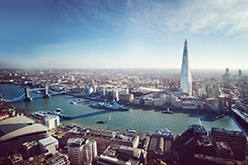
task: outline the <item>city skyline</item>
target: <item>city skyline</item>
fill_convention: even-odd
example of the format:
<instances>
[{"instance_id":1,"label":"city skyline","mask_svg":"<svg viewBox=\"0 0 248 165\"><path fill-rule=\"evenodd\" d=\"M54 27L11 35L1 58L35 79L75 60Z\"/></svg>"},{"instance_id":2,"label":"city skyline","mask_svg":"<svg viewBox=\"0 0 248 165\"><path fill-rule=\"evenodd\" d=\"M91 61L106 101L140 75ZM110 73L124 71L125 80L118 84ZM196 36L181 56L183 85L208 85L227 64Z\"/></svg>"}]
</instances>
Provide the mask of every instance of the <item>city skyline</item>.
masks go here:
<instances>
[{"instance_id":1,"label":"city skyline","mask_svg":"<svg viewBox=\"0 0 248 165\"><path fill-rule=\"evenodd\" d=\"M38 1L35 3L29 0L19 1L0 1L0 16L1 20L0 25L0 68L112 68L171 68L179 69L181 66L183 41L187 38L190 43L190 64L192 69L222 69L226 68L235 69L248 69L246 63L248 59L246 55L248 51L246 44L248 39L248 15L246 11L248 6L248 2L244 0L238 1L169 1L133 1L129 0L125 1L79 1L75 0L69 1L64 0L58 1Z\"/></svg>"}]
</instances>

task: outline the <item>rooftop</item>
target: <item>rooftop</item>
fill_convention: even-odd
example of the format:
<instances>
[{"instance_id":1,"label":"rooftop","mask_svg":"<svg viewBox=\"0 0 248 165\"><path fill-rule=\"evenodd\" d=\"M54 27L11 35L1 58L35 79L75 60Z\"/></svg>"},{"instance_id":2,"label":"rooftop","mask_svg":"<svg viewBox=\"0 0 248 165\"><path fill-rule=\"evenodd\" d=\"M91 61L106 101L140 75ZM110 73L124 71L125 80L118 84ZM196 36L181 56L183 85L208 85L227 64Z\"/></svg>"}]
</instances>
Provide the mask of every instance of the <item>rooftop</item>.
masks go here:
<instances>
[{"instance_id":1,"label":"rooftop","mask_svg":"<svg viewBox=\"0 0 248 165\"><path fill-rule=\"evenodd\" d=\"M29 134L35 133L39 132L48 131L48 128L45 126L41 124L34 124L30 125L27 125L18 129L16 129L7 133L2 136L1 135L0 142L11 139L12 138L13 138L24 135Z\"/></svg>"},{"instance_id":2,"label":"rooftop","mask_svg":"<svg viewBox=\"0 0 248 165\"><path fill-rule=\"evenodd\" d=\"M9 118L5 120L0 121L0 137L1 137L9 133L20 129L26 127L35 123L35 121L25 116L18 116L10 118Z\"/></svg>"},{"instance_id":3,"label":"rooftop","mask_svg":"<svg viewBox=\"0 0 248 165\"><path fill-rule=\"evenodd\" d=\"M39 143L40 143L45 146L50 144L58 142L56 138L55 140L55 138L51 136L40 140L39 139Z\"/></svg>"}]
</instances>

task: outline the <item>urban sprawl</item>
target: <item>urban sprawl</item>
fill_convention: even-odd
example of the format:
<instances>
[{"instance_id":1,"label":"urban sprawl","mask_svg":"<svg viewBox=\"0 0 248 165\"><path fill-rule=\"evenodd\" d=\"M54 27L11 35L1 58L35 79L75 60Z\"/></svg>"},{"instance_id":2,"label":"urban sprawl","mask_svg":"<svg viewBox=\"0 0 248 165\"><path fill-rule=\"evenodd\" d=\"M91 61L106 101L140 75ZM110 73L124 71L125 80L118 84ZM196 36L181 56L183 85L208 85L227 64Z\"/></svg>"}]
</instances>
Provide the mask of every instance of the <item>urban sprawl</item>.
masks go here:
<instances>
[{"instance_id":1,"label":"urban sprawl","mask_svg":"<svg viewBox=\"0 0 248 165\"><path fill-rule=\"evenodd\" d=\"M144 164L248 164L247 151L247 136L241 131L227 130L223 128L213 128L208 133L202 125L189 125L187 130L176 136L166 128L159 129L153 133L148 131L144 137L139 137L135 129L131 129L126 133L108 130L88 128L73 124L65 125L60 122L61 118L70 120L70 116L63 116L60 110L50 113L43 111L36 112L29 114L11 108L11 102L20 101L33 101L29 91L42 90L46 100L57 94L64 94L100 102L92 107L107 108L116 104L121 111L125 107L148 107L157 108L170 115L178 110L195 111L203 111L233 116L237 122L245 129L248 125L248 81L247 76L242 74L242 69L230 73L228 68L222 71L200 71L196 70L191 73L188 63L187 41L185 41L181 73L177 70L141 69L103 69L81 70L62 70L57 69L45 70L0 70L0 84L21 85L24 89L24 93L16 99L8 100L1 93L0 116L0 164L97 164L101 165L114 164L129 164L133 165Z\"/></svg>"}]
</instances>

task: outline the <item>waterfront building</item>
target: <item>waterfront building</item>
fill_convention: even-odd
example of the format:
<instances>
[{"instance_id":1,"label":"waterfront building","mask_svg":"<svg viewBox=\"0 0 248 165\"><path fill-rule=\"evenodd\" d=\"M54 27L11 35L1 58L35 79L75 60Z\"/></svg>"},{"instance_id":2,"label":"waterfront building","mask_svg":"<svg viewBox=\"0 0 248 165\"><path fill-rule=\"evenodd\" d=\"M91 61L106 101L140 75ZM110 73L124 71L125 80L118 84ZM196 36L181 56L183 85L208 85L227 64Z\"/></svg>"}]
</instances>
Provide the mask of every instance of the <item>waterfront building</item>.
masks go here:
<instances>
[{"instance_id":1,"label":"waterfront building","mask_svg":"<svg viewBox=\"0 0 248 165\"><path fill-rule=\"evenodd\" d=\"M244 160L246 156L247 150L247 141L246 137L243 132L239 131L232 131L226 130L223 128L212 128L212 129L210 133L211 138L216 141L220 141L227 142L230 146L234 154L234 159L239 160Z\"/></svg>"},{"instance_id":2,"label":"waterfront building","mask_svg":"<svg viewBox=\"0 0 248 165\"><path fill-rule=\"evenodd\" d=\"M40 152L45 154L46 155L51 154L55 155L58 151L57 152L58 146L58 140L51 136L43 139L41 139L39 140Z\"/></svg>"},{"instance_id":3,"label":"waterfront building","mask_svg":"<svg viewBox=\"0 0 248 165\"><path fill-rule=\"evenodd\" d=\"M183 93L186 93L190 95L192 94L192 76L190 70L189 64L188 55L187 40L185 40L183 55L181 71L180 84L180 88Z\"/></svg>"},{"instance_id":4,"label":"waterfront building","mask_svg":"<svg viewBox=\"0 0 248 165\"><path fill-rule=\"evenodd\" d=\"M137 148L139 143L139 136L137 135L135 135L120 133L107 130L94 129L88 130L90 129L84 129L82 128L80 129L76 127L74 127L69 131L65 134L65 136L66 140L70 138L76 138L74 137L89 139L95 140L97 143L97 150L100 151L104 151L108 146L112 144L121 145L131 146L132 147Z\"/></svg>"},{"instance_id":5,"label":"waterfront building","mask_svg":"<svg viewBox=\"0 0 248 165\"><path fill-rule=\"evenodd\" d=\"M146 98L144 99L143 99L145 107L146 106L153 106L154 104L154 99L152 98Z\"/></svg>"},{"instance_id":6,"label":"waterfront building","mask_svg":"<svg viewBox=\"0 0 248 165\"><path fill-rule=\"evenodd\" d=\"M95 159L97 151L96 148L96 142L93 140L86 139L86 140L83 138L70 138L67 143L68 149L68 153L71 164L82 165L91 165L93 160Z\"/></svg>"},{"instance_id":7,"label":"waterfront building","mask_svg":"<svg viewBox=\"0 0 248 165\"><path fill-rule=\"evenodd\" d=\"M194 154L202 154L212 156L216 155L215 154L215 150L213 145L210 139L207 134L207 132L203 126L199 125L190 125L186 131L182 134L178 135L175 140L175 147L176 151L183 153L183 155L189 158L193 158Z\"/></svg>"},{"instance_id":8,"label":"waterfront building","mask_svg":"<svg viewBox=\"0 0 248 165\"><path fill-rule=\"evenodd\" d=\"M134 95L132 94L120 94L119 97L119 101L124 102L132 103L134 99Z\"/></svg>"},{"instance_id":9,"label":"waterfront building","mask_svg":"<svg viewBox=\"0 0 248 165\"><path fill-rule=\"evenodd\" d=\"M187 100L189 101L183 101L182 104L182 109L199 109L197 110L201 109L201 111L204 107L204 106L203 102L199 101L193 101Z\"/></svg>"},{"instance_id":10,"label":"waterfront building","mask_svg":"<svg viewBox=\"0 0 248 165\"><path fill-rule=\"evenodd\" d=\"M0 121L0 155L4 154L17 150L21 149L23 145L23 143L41 139L45 138L50 136L50 133L47 127L41 124L36 124L35 121L25 116L17 116L15 117L9 118L5 120Z\"/></svg>"},{"instance_id":11,"label":"waterfront building","mask_svg":"<svg viewBox=\"0 0 248 165\"><path fill-rule=\"evenodd\" d=\"M165 106L166 99L166 95L161 95L160 97L156 98L154 98L154 106L160 107Z\"/></svg>"},{"instance_id":12,"label":"waterfront building","mask_svg":"<svg viewBox=\"0 0 248 165\"><path fill-rule=\"evenodd\" d=\"M58 115L56 115L49 113L45 111L39 111L31 113L31 115L30 116L37 120L39 120L39 121L50 129L57 127L60 123L60 119Z\"/></svg>"},{"instance_id":13,"label":"waterfront building","mask_svg":"<svg viewBox=\"0 0 248 165\"><path fill-rule=\"evenodd\" d=\"M138 98L134 98L133 103L137 105L140 105L141 104L141 100Z\"/></svg>"},{"instance_id":14,"label":"waterfront building","mask_svg":"<svg viewBox=\"0 0 248 165\"><path fill-rule=\"evenodd\" d=\"M171 105L175 107L176 108L177 108L181 109L182 107L182 100L181 100L177 97L176 96L172 96L171 99Z\"/></svg>"}]
</instances>

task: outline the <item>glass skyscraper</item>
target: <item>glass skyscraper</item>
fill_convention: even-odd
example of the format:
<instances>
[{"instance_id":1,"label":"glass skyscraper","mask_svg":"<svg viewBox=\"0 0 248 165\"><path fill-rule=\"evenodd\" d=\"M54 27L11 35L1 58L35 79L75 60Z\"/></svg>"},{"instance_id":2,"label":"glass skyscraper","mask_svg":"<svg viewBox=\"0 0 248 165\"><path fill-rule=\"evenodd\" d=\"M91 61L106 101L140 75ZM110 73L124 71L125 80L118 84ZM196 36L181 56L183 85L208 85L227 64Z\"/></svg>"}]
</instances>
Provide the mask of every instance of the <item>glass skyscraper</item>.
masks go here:
<instances>
[{"instance_id":1,"label":"glass skyscraper","mask_svg":"<svg viewBox=\"0 0 248 165\"><path fill-rule=\"evenodd\" d=\"M187 40L185 40L183 55L181 71L180 84L180 88L183 93L186 93L190 95L192 94L192 76L190 70L188 58L188 57Z\"/></svg>"}]
</instances>

